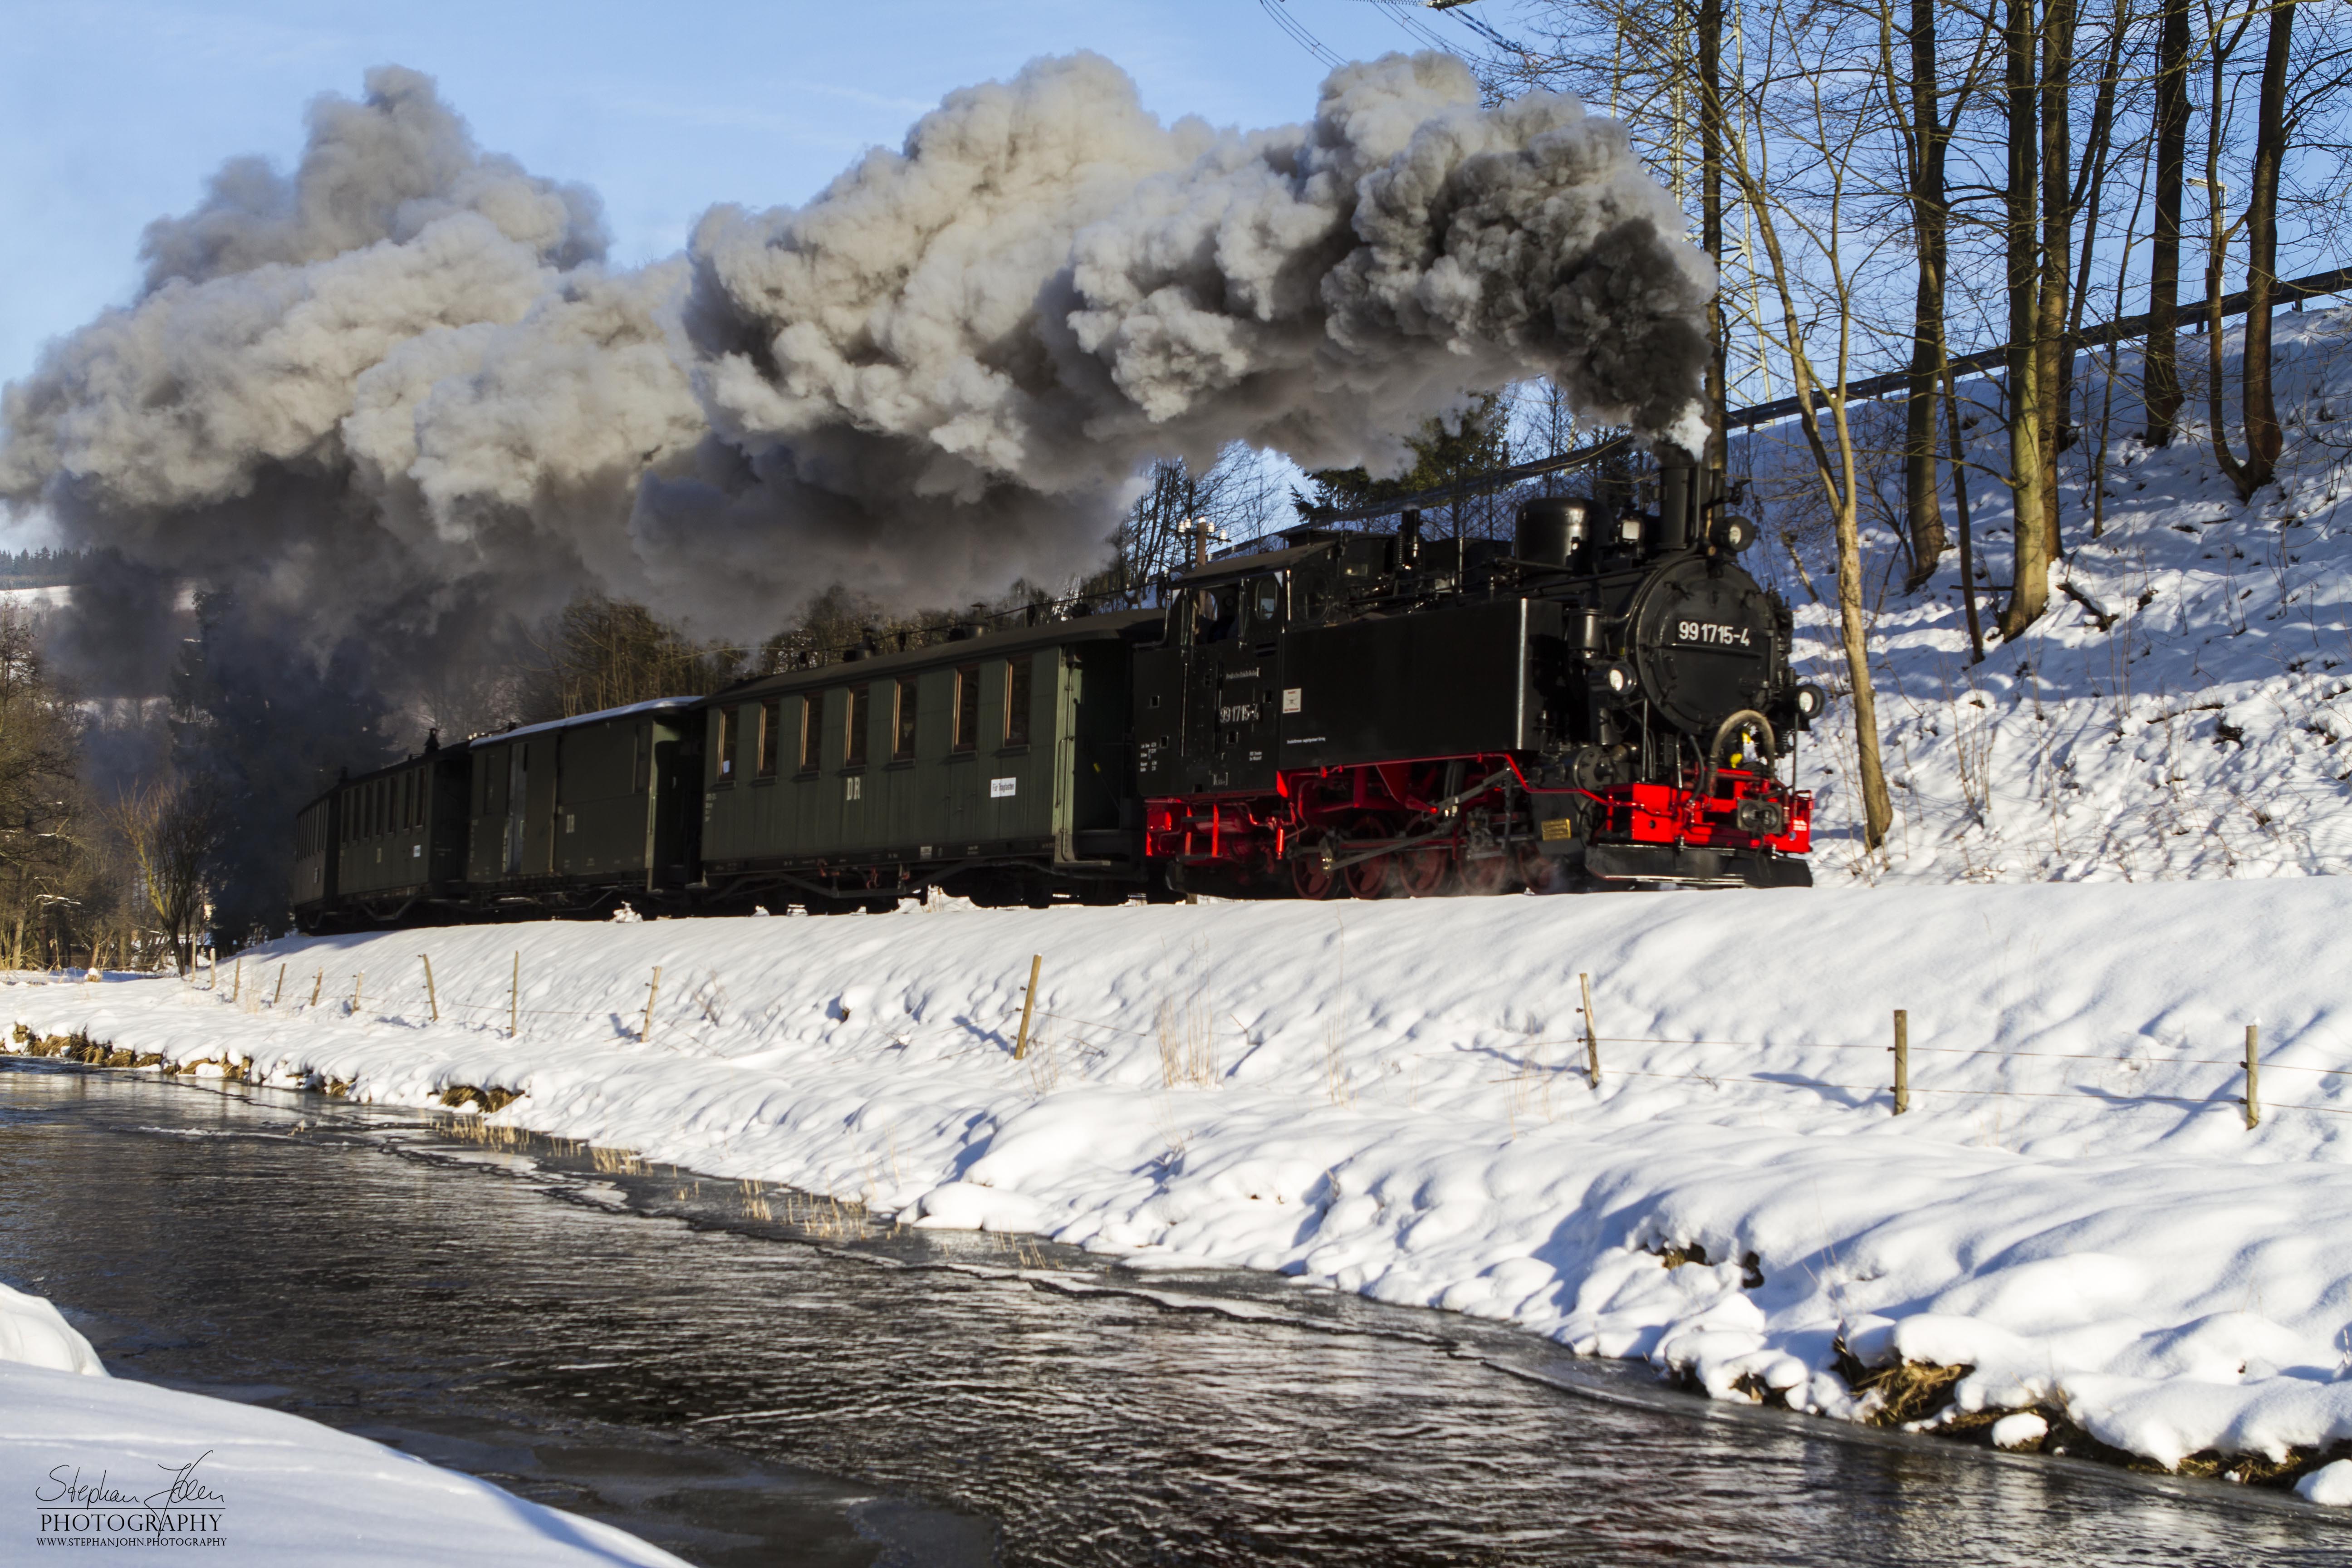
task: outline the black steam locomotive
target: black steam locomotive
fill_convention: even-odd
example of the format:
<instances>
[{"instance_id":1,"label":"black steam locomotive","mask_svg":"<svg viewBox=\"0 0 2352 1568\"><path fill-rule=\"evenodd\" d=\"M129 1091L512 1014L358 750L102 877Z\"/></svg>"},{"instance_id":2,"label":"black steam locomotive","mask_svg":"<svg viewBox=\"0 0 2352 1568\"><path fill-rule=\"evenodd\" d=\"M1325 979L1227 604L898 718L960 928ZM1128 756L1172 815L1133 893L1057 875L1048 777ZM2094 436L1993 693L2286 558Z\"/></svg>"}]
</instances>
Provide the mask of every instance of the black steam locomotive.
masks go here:
<instances>
[{"instance_id":1,"label":"black steam locomotive","mask_svg":"<svg viewBox=\"0 0 2352 1568\"><path fill-rule=\"evenodd\" d=\"M945 642L764 676L709 697L649 703L436 748L328 791L298 821L294 905L305 927L640 907L719 910L787 901L819 910L884 907L930 886L993 904L1182 895L1354 897L1636 886L1809 886L1811 795L1793 786L1796 746L1824 699L1791 672L1790 610L1738 563L1755 530L1723 502L1706 467L1669 461L1657 471L1652 509L1552 498L1523 504L1514 542L1423 539L1413 512L1394 533L1304 528L1176 576L1154 610L1045 614L1013 628L959 627Z\"/></svg>"}]
</instances>

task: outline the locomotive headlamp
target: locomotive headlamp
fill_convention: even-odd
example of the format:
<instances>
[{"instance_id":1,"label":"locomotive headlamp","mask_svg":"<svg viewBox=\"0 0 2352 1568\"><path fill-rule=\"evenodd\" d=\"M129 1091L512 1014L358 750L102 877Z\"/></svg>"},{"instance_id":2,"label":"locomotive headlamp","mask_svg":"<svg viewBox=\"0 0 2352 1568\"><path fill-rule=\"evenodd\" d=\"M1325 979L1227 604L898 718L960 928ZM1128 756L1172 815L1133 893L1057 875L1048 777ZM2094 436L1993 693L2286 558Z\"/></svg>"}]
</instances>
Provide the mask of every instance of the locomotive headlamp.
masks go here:
<instances>
[{"instance_id":1,"label":"locomotive headlamp","mask_svg":"<svg viewBox=\"0 0 2352 1568\"><path fill-rule=\"evenodd\" d=\"M1621 543L1629 546L1637 546L1641 542L1643 528L1643 519L1638 515L1629 515L1621 519L1619 525L1619 536Z\"/></svg>"},{"instance_id":2,"label":"locomotive headlamp","mask_svg":"<svg viewBox=\"0 0 2352 1568\"><path fill-rule=\"evenodd\" d=\"M1609 688L1612 692L1622 693L1630 684L1627 673L1622 667L1612 666L1608 669L1605 679Z\"/></svg>"},{"instance_id":3,"label":"locomotive headlamp","mask_svg":"<svg viewBox=\"0 0 2352 1568\"><path fill-rule=\"evenodd\" d=\"M1723 513L1717 518L1710 531L1710 541L1717 549L1726 553L1737 554L1744 552L1753 543L1757 535L1756 525L1749 520L1738 514Z\"/></svg>"},{"instance_id":4,"label":"locomotive headlamp","mask_svg":"<svg viewBox=\"0 0 2352 1568\"><path fill-rule=\"evenodd\" d=\"M1826 706L1826 693L1819 687L1809 682L1798 687L1794 696L1796 709L1801 717L1810 720L1820 715Z\"/></svg>"}]
</instances>

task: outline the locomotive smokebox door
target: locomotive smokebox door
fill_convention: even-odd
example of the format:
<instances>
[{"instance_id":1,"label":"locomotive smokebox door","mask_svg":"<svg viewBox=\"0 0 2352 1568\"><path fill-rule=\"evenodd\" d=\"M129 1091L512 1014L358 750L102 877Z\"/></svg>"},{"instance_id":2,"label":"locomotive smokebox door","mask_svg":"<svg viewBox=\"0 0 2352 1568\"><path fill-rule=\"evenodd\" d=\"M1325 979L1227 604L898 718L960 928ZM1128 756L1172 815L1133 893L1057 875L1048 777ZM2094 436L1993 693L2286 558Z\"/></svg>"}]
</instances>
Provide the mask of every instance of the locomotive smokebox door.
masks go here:
<instances>
[{"instance_id":1,"label":"locomotive smokebox door","mask_svg":"<svg viewBox=\"0 0 2352 1568\"><path fill-rule=\"evenodd\" d=\"M1770 604L1762 590L1743 573L1718 571L1696 555L1660 569L1639 591L1632 606L1630 648L1639 683L1661 716L1685 733L1707 739L1728 714L1762 705L1777 683L1779 647Z\"/></svg>"}]
</instances>

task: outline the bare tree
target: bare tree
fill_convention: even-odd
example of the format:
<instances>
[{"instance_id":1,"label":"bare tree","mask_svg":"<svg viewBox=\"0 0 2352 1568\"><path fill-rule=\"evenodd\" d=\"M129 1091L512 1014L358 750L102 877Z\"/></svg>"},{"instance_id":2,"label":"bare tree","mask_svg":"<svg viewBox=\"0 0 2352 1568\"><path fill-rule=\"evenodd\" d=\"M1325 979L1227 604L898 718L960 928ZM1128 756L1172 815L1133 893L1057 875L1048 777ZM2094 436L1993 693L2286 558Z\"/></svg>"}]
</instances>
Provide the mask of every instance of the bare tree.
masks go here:
<instances>
[{"instance_id":1,"label":"bare tree","mask_svg":"<svg viewBox=\"0 0 2352 1568\"><path fill-rule=\"evenodd\" d=\"M178 972L184 976L193 965L194 940L206 916L206 886L226 840L226 821L217 788L208 780L171 773L121 792L106 812L109 824L121 841L135 873L138 898L156 921L158 932L170 946Z\"/></svg>"},{"instance_id":2,"label":"bare tree","mask_svg":"<svg viewBox=\"0 0 2352 1568\"><path fill-rule=\"evenodd\" d=\"M1859 462L1848 389L1853 337L1861 315L1857 279L1872 260L1866 245L1856 251L1843 221L1866 121L1863 92L1838 97L1829 72L1774 68L1780 63L1837 58L1851 42L1841 35L1839 12L1825 10L1768 12L1755 85L1743 85L1727 103L1727 169L1752 218L1779 308L1777 321L1751 322L1789 365L1800 406L1799 425L1834 528L1841 638L1853 710L1865 848L1878 849L1892 826L1892 807L1883 766L1868 653L1859 531ZM1811 335L1816 330L1834 333L1833 373L1825 378L1816 368ZM1802 159L1800 167L1776 170L1769 161L1776 148ZM1793 264L1783 229L1807 247L1801 269ZM1827 413L1832 440L1822 435L1822 412ZM1810 286L1801 306L1798 289Z\"/></svg>"}]
</instances>

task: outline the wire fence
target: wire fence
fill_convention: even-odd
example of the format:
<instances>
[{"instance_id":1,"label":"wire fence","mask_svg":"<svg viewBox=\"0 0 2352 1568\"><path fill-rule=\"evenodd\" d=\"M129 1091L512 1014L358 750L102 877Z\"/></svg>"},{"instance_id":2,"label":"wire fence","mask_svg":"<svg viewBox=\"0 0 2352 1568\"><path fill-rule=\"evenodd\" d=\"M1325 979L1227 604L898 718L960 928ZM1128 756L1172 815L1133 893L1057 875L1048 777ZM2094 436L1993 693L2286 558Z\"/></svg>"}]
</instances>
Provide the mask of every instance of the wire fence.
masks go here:
<instances>
[{"instance_id":1,"label":"wire fence","mask_svg":"<svg viewBox=\"0 0 2352 1568\"><path fill-rule=\"evenodd\" d=\"M2251 1131L2270 1110L2352 1116L2352 1106L2262 1099L2259 1085L2262 1073L2300 1074L2318 1082L2352 1077L2352 1068L2262 1058L2255 1028L2248 1026L2246 1052L2238 1058L2159 1053L2128 1047L2118 1053L1911 1044L1905 1013L1895 1013L1892 1044L1813 1039L1762 1041L1705 1037L1685 1037L1600 1035L1584 1009L1578 1034L1517 1039L1517 1071L1499 1081L1524 1082L1535 1075L1583 1077L1598 1091L1610 1077L1718 1085L1727 1082L1857 1096L1856 1110L1893 1103L1893 1114L1906 1114L1911 1095L1971 1099L2098 1100L2241 1112ZM721 1023L729 1005L716 971L702 972L663 1005L660 967L628 998L603 1007L551 1007L521 1004L522 964L517 953L507 997L491 1000L443 996L431 980L427 955L418 954L418 973L387 979L382 993L369 996L364 968L332 975L325 966L311 966L307 987L292 964L257 965L249 984L241 963L191 973L183 983L242 1005L247 1011L324 1009L410 1022L420 1010L436 1023L446 1014L483 1016L480 1025L520 1035L525 1020L604 1021L624 1037L648 1042L664 1030ZM2203 1096L2063 1080L2055 1089L1912 1082L1911 1057L2019 1062L2089 1063L2135 1072L2220 1068L2232 1076ZM1030 1022L1146 1040L1160 1037L1164 1054L1172 1024L1167 1006L1148 1025L1115 1022L1036 1006L1037 975L1033 966L1024 1008L1011 1009L995 1027L967 1017L940 1036L977 1051L1002 1050L1021 1021L1014 1058L1027 1054ZM1893 1058L1893 1072L1874 1083L1842 1081L1793 1070L1760 1070L1759 1058L1822 1051L1864 1052ZM1654 1052L1697 1049L1747 1052L1748 1059L1718 1070L1666 1070L1648 1064ZM1198 1035L1204 1028L1187 1009L1182 1032ZM80 984L69 972L30 983ZM1239 1038L1263 1043L1234 1017ZM904 1048L916 1036L893 1037L890 1048Z\"/></svg>"}]
</instances>

